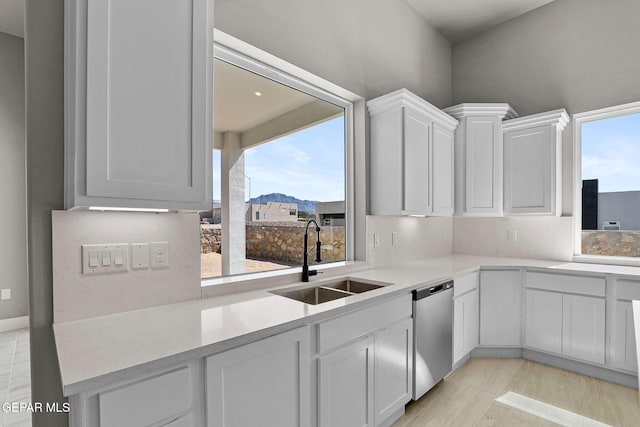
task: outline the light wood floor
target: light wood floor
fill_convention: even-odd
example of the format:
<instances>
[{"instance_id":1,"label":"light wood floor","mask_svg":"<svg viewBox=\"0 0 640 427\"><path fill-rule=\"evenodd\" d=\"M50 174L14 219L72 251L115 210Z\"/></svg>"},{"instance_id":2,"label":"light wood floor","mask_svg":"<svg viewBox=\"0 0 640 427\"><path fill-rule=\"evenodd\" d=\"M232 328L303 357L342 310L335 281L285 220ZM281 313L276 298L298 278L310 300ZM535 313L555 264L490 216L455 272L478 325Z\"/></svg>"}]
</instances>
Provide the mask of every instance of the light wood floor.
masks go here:
<instances>
[{"instance_id":1,"label":"light wood floor","mask_svg":"<svg viewBox=\"0 0 640 427\"><path fill-rule=\"evenodd\" d=\"M14 331L0 332L0 404L7 402L31 402L30 372L29 333L27 328ZM5 413L0 407L0 427L19 426L31 426L31 415L29 412Z\"/></svg>"},{"instance_id":2,"label":"light wood floor","mask_svg":"<svg viewBox=\"0 0 640 427\"><path fill-rule=\"evenodd\" d=\"M494 400L510 391L611 426L640 426L640 407L637 390L582 375L521 359L471 359L462 367L448 377L419 400L408 405L404 416L395 423L393 427L436 427L450 426L454 427L489 426L557 426L557 424ZM566 423L565 425L585 425L574 423Z\"/></svg>"}]
</instances>

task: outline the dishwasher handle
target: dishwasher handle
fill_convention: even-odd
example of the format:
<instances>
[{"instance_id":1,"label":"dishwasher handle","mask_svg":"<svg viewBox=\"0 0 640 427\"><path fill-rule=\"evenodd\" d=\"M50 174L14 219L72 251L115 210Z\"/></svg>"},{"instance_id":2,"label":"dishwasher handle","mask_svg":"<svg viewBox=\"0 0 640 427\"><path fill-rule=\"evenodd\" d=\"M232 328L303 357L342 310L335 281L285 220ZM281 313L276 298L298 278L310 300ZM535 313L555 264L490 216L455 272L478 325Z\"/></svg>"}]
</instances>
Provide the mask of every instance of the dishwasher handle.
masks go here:
<instances>
[{"instance_id":1,"label":"dishwasher handle","mask_svg":"<svg viewBox=\"0 0 640 427\"><path fill-rule=\"evenodd\" d=\"M413 291L413 300L417 301L452 288L453 288L454 284L453 280L448 281L439 284L418 289Z\"/></svg>"}]
</instances>

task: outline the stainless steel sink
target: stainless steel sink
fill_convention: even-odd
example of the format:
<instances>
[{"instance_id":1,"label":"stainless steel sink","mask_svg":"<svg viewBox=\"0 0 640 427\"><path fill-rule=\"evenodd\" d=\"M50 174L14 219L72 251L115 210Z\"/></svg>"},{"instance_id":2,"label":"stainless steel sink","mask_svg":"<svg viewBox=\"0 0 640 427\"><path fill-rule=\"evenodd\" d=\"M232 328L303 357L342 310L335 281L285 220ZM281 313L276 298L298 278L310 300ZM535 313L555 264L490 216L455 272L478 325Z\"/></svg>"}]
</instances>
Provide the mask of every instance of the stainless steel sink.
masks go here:
<instances>
[{"instance_id":1,"label":"stainless steel sink","mask_svg":"<svg viewBox=\"0 0 640 427\"><path fill-rule=\"evenodd\" d=\"M343 280L338 282L325 284L324 287L329 288L341 290L355 294L357 294L369 291L383 287L383 285L362 282L358 281L350 280Z\"/></svg>"},{"instance_id":2,"label":"stainless steel sink","mask_svg":"<svg viewBox=\"0 0 640 427\"><path fill-rule=\"evenodd\" d=\"M315 305L352 295L353 294L338 290L321 287L310 287L312 288L297 289L286 291L273 291L273 293L308 304Z\"/></svg>"},{"instance_id":3,"label":"stainless steel sink","mask_svg":"<svg viewBox=\"0 0 640 427\"><path fill-rule=\"evenodd\" d=\"M272 293L281 296L299 301L307 304L316 305L353 295L362 293L380 288L385 285L375 284L351 280L349 278L334 282L328 282L317 286L309 287L309 285L305 285L301 287L270 291Z\"/></svg>"}]
</instances>

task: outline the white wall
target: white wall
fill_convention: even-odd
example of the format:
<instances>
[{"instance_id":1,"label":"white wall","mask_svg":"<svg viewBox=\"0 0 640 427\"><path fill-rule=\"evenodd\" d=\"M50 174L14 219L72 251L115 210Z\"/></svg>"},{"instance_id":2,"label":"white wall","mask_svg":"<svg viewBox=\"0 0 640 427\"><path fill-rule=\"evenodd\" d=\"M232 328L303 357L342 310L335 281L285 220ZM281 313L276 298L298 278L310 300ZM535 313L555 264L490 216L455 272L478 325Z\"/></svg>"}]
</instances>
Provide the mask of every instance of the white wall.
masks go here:
<instances>
[{"instance_id":1,"label":"white wall","mask_svg":"<svg viewBox=\"0 0 640 427\"><path fill-rule=\"evenodd\" d=\"M428 218L412 217L380 216L367 216L367 262L373 266L380 266L398 263L424 260L429 258L448 255L452 254L453 219L445 217L432 217ZM374 233L380 235L380 246L374 247ZM396 245L392 245L392 232L398 232Z\"/></svg>"},{"instance_id":2,"label":"white wall","mask_svg":"<svg viewBox=\"0 0 640 427\"><path fill-rule=\"evenodd\" d=\"M549 4L454 45L452 55L453 103L468 102L509 102L521 116L564 107L571 114L640 100L640 57L638 53L640 2L636 0L557 0ZM573 211L573 177L572 131L571 124L564 130L563 145L563 212L570 215Z\"/></svg>"},{"instance_id":3,"label":"white wall","mask_svg":"<svg viewBox=\"0 0 640 427\"><path fill-rule=\"evenodd\" d=\"M199 215L195 213L188 214L75 211L53 211L52 216L53 279L54 293L54 322L63 322L113 313L197 299L201 296L200 266ZM161 269L130 269L125 273L82 275L82 244L150 243L153 242L169 242L169 267ZM131 252L128 253L128 265L131 266Z\"/></svg>"},{"instance_id":4,"label":"white wall","mask_svg":"<svg viewBox=\"0 0 640 427\"><path fill-rule=\"evenodd\" d=\"M423 97L437 106L444 107L451 103L451 58L450 43L434 29L425 23L405 1L391 0L326 0L322 1L282 0L215 0L215 27L227 33L368 99L404 87Z\"/></svg>"},{"instance_id":5,"label":"white wall","mask_svg":"<svg viewBox=\"0 0 640 427\"><path fill-rule=\"evenodd\" d=\"M521 216L516 217L488 218L469 218L457 217L453 219L453 254L461 254L549 260L571 261L573 253L572 245L573 225L573 217L535 216ZM507 231L517 231L517 241L507 240Z\"/></svg>"},{"instance_id":6,"label":"white wall","mask_svg":"<svg viewBox=\"0 0 640 427\"><path fill-rule=\"evenodd\" d=\"M25 130L24 40L20 38L0 32L0 205L0 236L2 243L0 247L0 288L11 290L11 300L0 300L0 319L14 318L27 315L28 295L27 273L26 220Z\"/></svg>"}]
</instances>

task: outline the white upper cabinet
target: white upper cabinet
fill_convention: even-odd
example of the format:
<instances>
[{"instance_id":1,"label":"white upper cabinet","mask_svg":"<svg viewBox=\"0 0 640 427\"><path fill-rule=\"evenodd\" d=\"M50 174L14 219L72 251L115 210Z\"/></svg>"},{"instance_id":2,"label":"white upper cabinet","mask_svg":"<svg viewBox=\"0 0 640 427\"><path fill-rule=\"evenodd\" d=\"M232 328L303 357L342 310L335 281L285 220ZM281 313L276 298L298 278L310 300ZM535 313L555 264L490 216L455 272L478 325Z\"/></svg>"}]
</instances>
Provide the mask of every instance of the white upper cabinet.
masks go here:
<instances>
[{"instance_id":1,"label":"white upper cabinet","mask_svg":"<svg viewBox=\"0 0 640 427\"><path fill-rule=\"evenodd\" d=\"M134 2L123 0L68 0L66 12L65 66L65 94L66 114L65 203L67 208L92 206L185 209L211 209L211 175L213 102L212 81L213 59L213 0L139 0Z\"/></svg>"},{"instance_id":2,"label":"white upper cabinet","mask_svg":"<svg viewBox=\"0 0 640 427\"><path fill-rule=\"evenodd\" d=\"M544 113L508 120L501 125L504 135L504 215L531 214L537 214L560 215L562 206L561 198L562 176L561 168L562 164L562 132L570 119L564 108Z\"/></svg>"},{"instance_id":3,"label":"white upper cabinet","mask_svg":"<svg viewBox=\"0 0 640 427\"><path fill-rule=\"evenodd\" d=\"M502 136L502 120L517 117L516 112L506 103L463 103L443 110L461 122L455 133L455 211L456 215L471 216L502 216L503 143Z\"/></svg>"},{"instance_id":4,"label":"white upper cabinet","mask_svg":"<svg viewBox=\"0 0 640 427\"><path fill-rule=\"evenodd\" d=\"M372 100L367 103L371 120L371 214L376 215L425 215L448 216L453 215L453 134L457 126L457 121L434 106L405 89L397 91Z\"/></svg>"}]
</instances>

